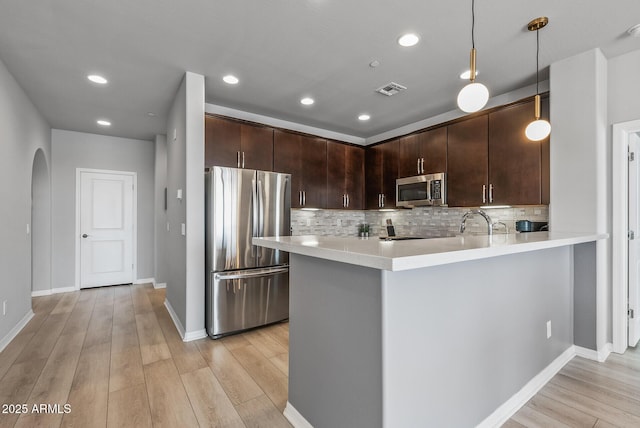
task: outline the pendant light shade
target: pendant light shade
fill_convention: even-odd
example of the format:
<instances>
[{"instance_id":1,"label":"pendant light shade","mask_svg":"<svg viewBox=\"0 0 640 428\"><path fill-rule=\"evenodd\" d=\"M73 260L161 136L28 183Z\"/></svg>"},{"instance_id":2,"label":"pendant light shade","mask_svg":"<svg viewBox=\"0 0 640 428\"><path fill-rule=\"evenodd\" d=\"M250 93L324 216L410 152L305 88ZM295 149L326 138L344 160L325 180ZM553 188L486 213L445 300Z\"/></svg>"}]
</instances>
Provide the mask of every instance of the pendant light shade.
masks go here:
<instances>
[{"instance_id":1,"label":"pendant light shade","mask_svg":"<svg viewBox=\"0 0 640 428\"><path fill-rule=\"evenodd\" d=\"M489 92L486 86L481 83L475 82L476 72L476 54L474 33L475 25L475 0L472 0L472 48L470 54L470 83L461 89L458 95L457 100L458 107L463 111L467 113L472 113L480 110L487 104L489 97Z\"/></svg>"},{"instance_id":2,"label":"pendant light shade","mask_svg":"<svg viewBox=\"0 0 640 428\"><path fill-rule=\"evenodd\" d=\"M525 134L528 139L532 141L541 141L550 135L551 130L551 126L549 122L543 119L540 119L541 113L539 89L539 30L545 27L548 23L548 17L540 17L529 22L527 27L529 31L536 31L536 93L534 101L534 120L525 128Z\"/></svg>"}]
</instances>

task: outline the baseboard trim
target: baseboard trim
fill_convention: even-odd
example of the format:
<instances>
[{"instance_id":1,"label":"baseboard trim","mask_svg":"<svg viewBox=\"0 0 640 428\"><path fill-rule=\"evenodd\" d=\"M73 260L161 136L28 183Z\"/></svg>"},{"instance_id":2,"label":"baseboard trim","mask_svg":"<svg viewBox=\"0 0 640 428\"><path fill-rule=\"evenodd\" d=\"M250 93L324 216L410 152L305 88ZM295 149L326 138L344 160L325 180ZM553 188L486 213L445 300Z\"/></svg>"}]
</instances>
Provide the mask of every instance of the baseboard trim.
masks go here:
<instances>
[{"instance_id":1,"label":"baseboard trim","mask_svg":"<svg viewBox=\"0 0 640 428\"><path fill-rule=\"evenodd\" d=\"M599 362L605 362L608 357L612 351L613 343L606 343L601 350L597 351L579 346L575 346L576 350L576 355L583 358Z\"/></svg>"},{"instance_id":2,"label":"baseboard trim","mask_svg":"<svg viewBox=\"0 0 640 428\"><path fill-rule=\"evenodd\" d=\"M141 278L143 279L138 279L133 282L134 285L144 284L151 283L154 287L155 288L155 278Z\"/></svg>"},{"instance_id":3,"label":"baseboard trim","mask_svg":"<svg viewBox=\"0 0 640 428\"><path fill-rule=\"evenodd\" d=\"M183 337L183 341L186 342L197 340L199 340L207 337L208 336L205 328L201 330L197 330L192 332L185 333Z\"/></svg>"},{"instance_id":4,"label":"baseboard trim","mask_svg":"<svg viewBox=\"0 0 640 428\"><path fill-rule=\"evenodd\" d=\"M290 402L287 401L283 414L287 420L291 423L294 428L313 428L313 426L293 407Z\"/></svg>"},{"instance_id":5,"label":"baseboard trim","mask_svg":"<svg viewBox=\"0 0 640 428\"><path fill-rule=\"evenodd\" d=\"M55 294L72 292L79 291L74 287L63 287L61 288L55 288L46 290L42 290L32 291L31 296L32 297L36 297L47 296Z\"/></svg>"},{"instance_id":6,"label":"baseboard trim","mask_svg":"<svg viewBox=\"0 0 640 428\"><path fill-rule=\"evenodd\" d=\"M162 289L166 288L167 284L165 283L155 283L154 281L153 287L154 285L154 289Z\"/></svg>"},{"instance_id":7,"label":"baseboard trim","mask_svg":"<svg viewBox=\"0 0 640 428\"><path fill-rule=\"evenodd\" d=\"M23 318L10 330L5 337L0 340L0 352L2 352L8 345L20 332L34 316L32 309L29 309Z\"/></svg>"},{"instance_id":8,"label":"baseboard trim","mask_svg":"<svg viewBox=\"0 0 640 428\"><path fill-rule=\"evenodd\" d=\"M572 345L553 361L537 375L533 378L518 392L499 407L489 416L478 425L479 428L499 427L508 420L523 406L546 384L576 355L576 347Z\"/></svg>"},{"instance_id":9,"label":"baseboard trim","mask_svg":"<svg viewBox=\"0 0 640 428\"><path fill-rule=\"evenodd\" d=\"M169 301L165 297L165 300L164 305L168 312L178 332L183 339L184 341L185 332L184 328L181 323L176 313L172 307Z\"/></svg>"}]
</instances>

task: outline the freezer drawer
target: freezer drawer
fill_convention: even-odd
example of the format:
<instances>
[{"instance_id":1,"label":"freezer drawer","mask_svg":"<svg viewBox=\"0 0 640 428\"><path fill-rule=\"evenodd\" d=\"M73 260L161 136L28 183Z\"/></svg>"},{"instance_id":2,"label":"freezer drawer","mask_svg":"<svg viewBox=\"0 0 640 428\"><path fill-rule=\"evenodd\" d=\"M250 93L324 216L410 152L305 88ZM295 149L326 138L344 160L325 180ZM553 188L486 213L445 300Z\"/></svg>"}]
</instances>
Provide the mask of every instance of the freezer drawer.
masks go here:
<instances>
[{"instance_id":1,"label":"freezer drawer","mask_svg":"<svg viewBox=\"0 0 640 428\"><path fill-rule=\"evenodd\" d=\"M225 272L212 272L207 285L206 294L206 312L207 332L209 336L215 339L225 335L287 319L289 314L289 283L288 266L275 267Z\"/></svg>"}]
</instances>

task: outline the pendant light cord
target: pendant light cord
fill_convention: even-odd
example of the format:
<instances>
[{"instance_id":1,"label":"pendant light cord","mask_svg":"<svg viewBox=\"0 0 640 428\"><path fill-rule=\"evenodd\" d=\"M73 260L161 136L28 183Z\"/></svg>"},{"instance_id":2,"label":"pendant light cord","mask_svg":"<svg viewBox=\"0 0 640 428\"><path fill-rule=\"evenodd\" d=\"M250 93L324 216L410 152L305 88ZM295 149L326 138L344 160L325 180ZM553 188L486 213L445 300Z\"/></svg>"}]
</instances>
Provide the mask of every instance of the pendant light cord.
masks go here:
<instances>
[{"instance_id":1,"label":"pendant light cord","mask_svg":"<svg viewBox=\"0 0 640 428\"><path fill-rule=\"evenodd\" d=\"M472 0L472 48L475 48L474 27L475 29L475 0Z\"/></svg>"},{"instance_id":2,"label":"pendant light cord","mask_svg":"<svg viewBox=\"0 0 640 428\"><path fill-rule=\"evenodd\" d=\"M537 47L536 54L536 94L539 94L539 29L537 29L536 32L536 37L537 35L536 42Z\"/></svg>"}]
</instances>

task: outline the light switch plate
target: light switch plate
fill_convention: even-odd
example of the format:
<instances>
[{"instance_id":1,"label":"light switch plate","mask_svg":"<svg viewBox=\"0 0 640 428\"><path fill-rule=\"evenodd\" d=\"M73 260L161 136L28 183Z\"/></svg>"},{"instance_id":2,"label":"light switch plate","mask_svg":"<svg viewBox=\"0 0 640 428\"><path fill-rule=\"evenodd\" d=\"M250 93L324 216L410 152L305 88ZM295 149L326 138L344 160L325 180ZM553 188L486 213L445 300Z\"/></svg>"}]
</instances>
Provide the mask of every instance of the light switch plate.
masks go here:
<instances>
[{"instance_id":1,"label":"light switch plate","mask_svg":"<svg viewBox=\"0 0 640 428\"><path fill-rule=\"evenodd\" d=\"M30 224L27 224L26 227L26 232L28 236L30 233Z\"/></svg>"},{"instance_id":2,"label":"light switch plate","mask_svg":"<svg viewBox=\"0 0 640 428\"><path fill-rule=\"evenodd\" d=\"M184 237L186 234L186 226L183 222L181 225L181 233Z\"/></svg>"},{"instance_id":3,"label":"light switch plate","mask_svg":"<svg viewBox=\"0 0 640 428\"><path fill-rule=\"evenodd\" d=\"M177 199L181 200L182 198L182 189L177 189Z\"/></svg>"},{"instance_id":4,"label":"light switch plate","mask_svg":"<svg viewBox=\"0 0 640 428\"><path fill-rule=\"evenodd\" d=\"M173 141L176 141L177 139L177 128L174 128L173 133Z\"/></svg>"}]
</instances>

